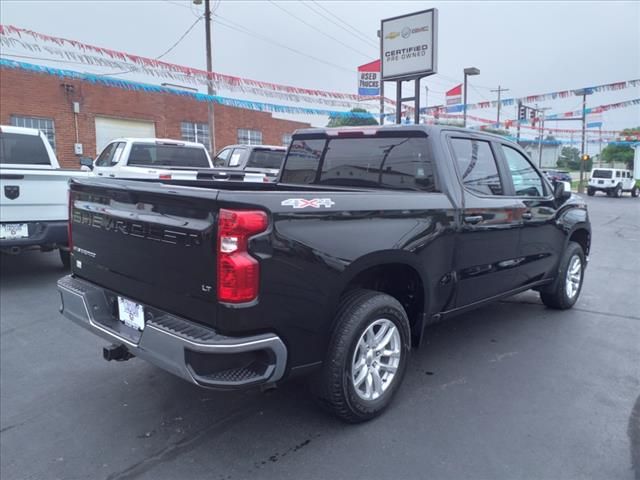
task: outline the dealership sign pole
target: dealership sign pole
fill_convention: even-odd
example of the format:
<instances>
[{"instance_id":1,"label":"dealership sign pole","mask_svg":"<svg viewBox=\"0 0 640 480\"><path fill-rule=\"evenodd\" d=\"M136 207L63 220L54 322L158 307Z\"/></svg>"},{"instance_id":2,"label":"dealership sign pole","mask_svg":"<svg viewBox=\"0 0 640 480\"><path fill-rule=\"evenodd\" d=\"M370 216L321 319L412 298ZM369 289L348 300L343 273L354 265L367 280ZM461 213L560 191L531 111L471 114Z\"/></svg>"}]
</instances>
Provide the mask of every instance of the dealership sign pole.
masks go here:
<instances>
[{"instance_id":1,"label":"dealership sign pole","mask_svg":"<svg viewBox=\"0 0 640 480\"><path fill-rule=\"evenodd\" d=\"M396 123L401 123L402 111L402 103L406 101L415 101L415 123L419 124L420 108L420 80L424 77L437 73L437 34L438 12L436 8L382 20L380 40L381 50L381 81L396 81ZM402 81L415 81L413 97L402 98Z\"/></svg>"}]
</instances>

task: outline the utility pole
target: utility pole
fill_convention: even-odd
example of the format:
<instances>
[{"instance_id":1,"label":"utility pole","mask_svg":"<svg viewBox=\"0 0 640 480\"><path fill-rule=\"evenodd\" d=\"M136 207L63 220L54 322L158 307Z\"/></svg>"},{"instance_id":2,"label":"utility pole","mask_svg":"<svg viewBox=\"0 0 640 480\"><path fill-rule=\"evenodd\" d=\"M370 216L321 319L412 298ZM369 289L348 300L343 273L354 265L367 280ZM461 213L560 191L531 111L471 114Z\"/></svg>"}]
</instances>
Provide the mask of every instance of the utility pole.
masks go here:
<instances>
[{"instance_id":1,"label":"utility pole","mask_svg":"<svg viewBox=\"0 0 640 480\"><path fill-rule=\"evenodd\" d=\"M600 123L599 130L599 149L598 162L598 166L601 166L601 162L602 162L601 158L602 148L602 126Z\"/></svg>"},{"instance_id":2,"label":"utility pole","mask_svg":"<svg viewBox=\"0 0 640 480\"><path fill-rule=\"evenodd\" d=\"M582 132L581 149L580 172L580 179L579 184L578 193L584 193L584 189L583 185L584 179L584 161L582 160L582 156L585 152L586 128L586 102L587 94L591 93L585 89L580 92L583 98L582 105Z\"/></svg>"},{"instance_id":3,"label":"utility pole","mask_svg":"<svg viewBox=\"0 0 640 480\"><path fill-rule=\"evenodd\" d=\"M539 136L539 151L538 164L539 168L542 168L542 153L543 141L544 131L545 115L545 111L549 109L549 106L541 109L536 109L536 111L541 113Z\"/></svg>"},{"instance_id":4,"label":"utility pole","mask_svg":"<svg viewBox=\"0 0 640 480\"><path fill-rule=\"evenodd\" d=\"M500 122L501 102L501 92L505 92L510 90L501 88L501 86L497 86L499 87L496 89L491 90L491 92L497 92L497 117L496 128L500 128Z\"/></svg>"},{"instance_id":5,"label":"utility pole","mask_svg":"<svg viewBox=\"0 0 640 480\"><path fill-rule=\"evenodd\" d=\"M520 128L521 130L520 121L520 111L522 106L522 102L519 100L517 103L516 109L517 109L516 113L517 129L517 134L516 139L517 137L517 143L519 143L520 139Z\"/></svg>"},{"instance_id":6,"label":"utility pole","mask_svg":"<svg viewBox=\"0 0 640 480\"><path fill-rule=\"evenodd\" d=\"M213 88L212 67L211 33L211 17L210 0L204 0L205 8L205 26L206 48L207 80L207 92L210 97L216 94ZM216 152L215 131L215 118L213 101L208 101L208 119L210 142L210 149L211 157L213 158Z\"/></svg>"}]
</instances>

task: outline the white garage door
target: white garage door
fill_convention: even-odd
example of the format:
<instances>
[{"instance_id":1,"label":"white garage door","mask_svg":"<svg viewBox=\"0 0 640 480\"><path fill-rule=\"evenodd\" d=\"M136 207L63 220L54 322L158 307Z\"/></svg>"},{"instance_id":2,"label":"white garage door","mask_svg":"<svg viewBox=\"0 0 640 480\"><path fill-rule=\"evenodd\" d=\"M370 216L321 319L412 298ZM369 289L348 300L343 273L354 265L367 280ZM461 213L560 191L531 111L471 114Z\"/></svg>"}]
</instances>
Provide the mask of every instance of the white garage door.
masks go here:
<instances>
[{"instance_id":1,"label":"white garage door","mask_svg":"<svg viewBox=\"0 0 640 480\"><path fill-rule=\"evenodd\" d=\"M113 139L121 137L142 137L151 138L155 137L155 124L149 121L127 120L104 117L95 117L96 139L96 143L97 153L100 153L105 146Z\"/></svg>"}]
</instances>

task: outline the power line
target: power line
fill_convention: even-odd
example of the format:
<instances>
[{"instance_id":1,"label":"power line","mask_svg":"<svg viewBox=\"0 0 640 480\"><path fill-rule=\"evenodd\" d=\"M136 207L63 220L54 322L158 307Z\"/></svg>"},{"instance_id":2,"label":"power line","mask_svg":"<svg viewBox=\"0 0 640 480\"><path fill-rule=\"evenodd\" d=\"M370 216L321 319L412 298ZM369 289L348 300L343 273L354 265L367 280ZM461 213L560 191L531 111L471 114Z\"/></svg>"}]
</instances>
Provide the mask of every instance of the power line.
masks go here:
<instances>
[{"instance_id":1,"label":"power line","mask_svg":"<svg viewBox=\"0 0 640 480\"><path fill-rule=\"evenodd\" d=\"M369 59L371 55L364 53L361 51L352 47L331 35L318 28L312 24L292 13L276 3L276 2L272 0L267 1L290 16L296 19L305 25L311 28L325 36L340 44L349 49Z\"/></svg>"},{"instance_id":2,"label":"power line","mask_svg":"<svg viewBox=\"0 0 640 480\"><path fill-rule=\"evenodd\" d=\"M318 10L307 3L301 3L315 13L319 15L356 38L374 48L379 48L379 44L369 39L369 37L362 33L352 25L346 22L321 5L317 2L313 1L315 5L325 11L327 14L341 22L344 26L338 23L333 19L323 13L322 11Z\"/></svg>"},{"instance_id":3,"label":"power line","mask_svg":"<svg viewBox=\"0 0 640 480\"><path fill-rule=\"evenodd\" d=\"M347 71L352 74L354 73L354 69L344 67L322 59L280 43L272 40L269 38L254 32L239 24L219 15L214 20L214 22L222 26L259 39L302 56L333 67L342 70Z\"/></svg>"},{"instance_id":4,"label":"power line","mask_svg":"<svg viewBox=\"0 0 640 480\"><path fill-rule=\"evenodd\" d=\"M170 46L167 50L155 58L155 60L159 60L169 53L176 47L180 44L183 39L189 34L200 20L202 20L203 16L199 16L191 25L178 39L174 44ZM136 69L131 69L119 72L99 74L95 75L108 76L120 75L136 71Z\"/></svg>"}]
</instances>

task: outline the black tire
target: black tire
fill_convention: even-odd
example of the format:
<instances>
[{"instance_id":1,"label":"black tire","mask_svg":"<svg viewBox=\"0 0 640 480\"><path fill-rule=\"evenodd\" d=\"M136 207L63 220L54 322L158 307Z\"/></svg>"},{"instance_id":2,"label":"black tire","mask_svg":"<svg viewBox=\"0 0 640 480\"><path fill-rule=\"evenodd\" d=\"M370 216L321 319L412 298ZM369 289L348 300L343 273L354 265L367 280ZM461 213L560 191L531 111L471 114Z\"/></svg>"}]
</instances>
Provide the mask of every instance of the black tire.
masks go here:
<instances>
[{"instance_id":1,"label":"black tire","mask_svg":"<svg viewBox=\"0 0 640 480\"><path fill-rule=\"evenodd\" d=\"M557 278L548 290L544 290L540 292L540 296L543 303L550 308L563 310L572 308L577 301L580 295L584 279L585 261L585 255L580 244L570 241L559 263ZM566 283L567 281L567 272L575 256L579 257L580 265L579 284L577 290L573 296L568 295Z\"/></svg>"},{"instance_id":2,"label":"black tire","mask_svg":"<svg viewBox=\"0 0 640 480\"><path fill-rule=\"evenodd\" d=\"M388 406L399 387L405 374L411 343L410 327L405 310L397 300L390 296L379 292L367 290L358 290L348 294L341 303L337 313L334 328L322 370L312 378L312 388L322 406L347 423L357 423L369 420L377 416ZM356 391L352 377L352 370L359 341L363 338L368 328L383 319L391 321L399 333L400 355L397 370L380 396L375 399L364 399ZM366 370L371 368L367 362ZM369 380L368 372L365 376Z\"/></svg>"},{"instance_id":3,"label":"black tire","mask_svg":"<svg viewBox=\"0 0 640 480\"><path fill-rule=\"evenodd\" d=\"M594 196L595 194L595 189L594 189L590 187L587 190L588 197L589 196Z\"/></svg>"},{"instance_id":4,"label":"black tire","mask_svg":"<svg viewBox=\"0 0 640 480\"><path fill-rule=\"evenodd\" d=\"M617 185L614 190L613 192L613 196L616 198L618 198L622 197L622 187L619 185Z\"/></svg>"},{"instance_id":5,"label":"black tire","mask_svg":"<svg viewBox=\"0 0 640 480\"><path fill-rule=\"evenodd\" d=\"M609 189L606 191L606 195L609 197L612 197L613 195L613 190Z\"/></svg>"},{"instance_id":6,"label":"black tire","mask_svg":"<svg viewBox=\"0 0 640 480\"><path fill-rule=\"evenodd\" d=\"M640 193L640 188L639 190L638 186L634 186L631 192L632 197L638 197Z\"/></svg>"},{"instance_id":7,"label":"black tire","mask_svg":"<svg viewBox=\"0 0 640 480\"><path fill-rule=\"evenodd\" d=\"M60 259L65 269L70 269L71 265L70 251L65 249L59 249L59 253Z\"/></svg>"}]
</instances>

